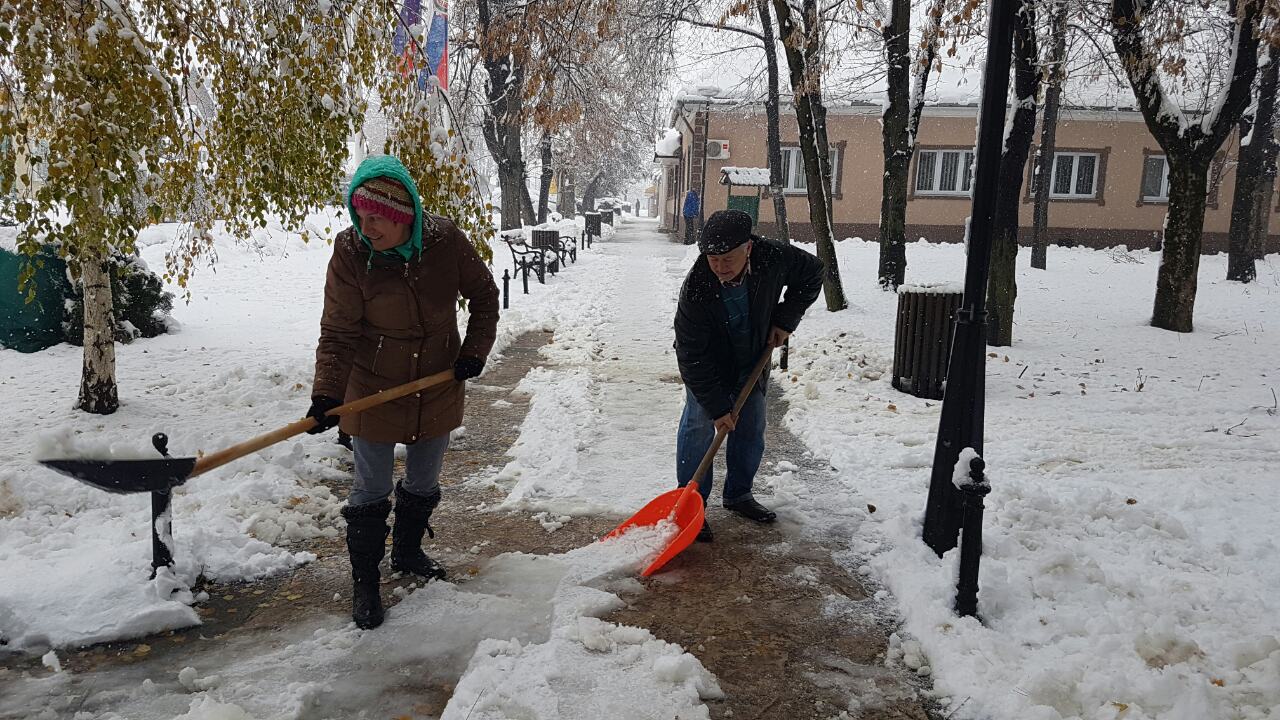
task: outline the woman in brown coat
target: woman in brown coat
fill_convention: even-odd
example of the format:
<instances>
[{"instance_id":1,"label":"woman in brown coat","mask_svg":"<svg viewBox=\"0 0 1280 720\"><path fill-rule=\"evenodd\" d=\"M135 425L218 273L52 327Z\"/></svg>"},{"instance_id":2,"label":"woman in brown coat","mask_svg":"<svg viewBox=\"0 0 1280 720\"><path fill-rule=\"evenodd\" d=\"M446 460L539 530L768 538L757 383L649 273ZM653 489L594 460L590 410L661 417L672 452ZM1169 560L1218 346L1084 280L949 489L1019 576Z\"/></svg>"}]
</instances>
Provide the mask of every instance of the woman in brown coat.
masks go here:
<instances>
[{"instance_id":1,"label":"woman in brown coat","mask_svg":"<svg viewBox=\"0 0 1280 720\"><path fill-rule=\"evenodd\" d=\"M341 419L341 429L354 438L356 480L343 512L348 524L347 541L353 576L353 619L362 628L378 627L383 620L378 571L387 538L395 444L407 445L405 480L394 486L395 506L391 568L432 579L444 577L444 569L421 550L423 532L431 532L429 518L440 499L438 478L450 432L463 421L464 380L479 375L495 340L498 315L498 292L490 272L465 235L448 220L423 213L416 186L403 165L391 156L373 156L363 162L351 182L347 205L354 225L337 236L327 275L310 415L321 423L311 432L324 432L340 420L325 413L342 404L452 367L457 380ZM470 314L464 340L457 328L458 297L466 298Z\"/></svg>"}]
</instances>

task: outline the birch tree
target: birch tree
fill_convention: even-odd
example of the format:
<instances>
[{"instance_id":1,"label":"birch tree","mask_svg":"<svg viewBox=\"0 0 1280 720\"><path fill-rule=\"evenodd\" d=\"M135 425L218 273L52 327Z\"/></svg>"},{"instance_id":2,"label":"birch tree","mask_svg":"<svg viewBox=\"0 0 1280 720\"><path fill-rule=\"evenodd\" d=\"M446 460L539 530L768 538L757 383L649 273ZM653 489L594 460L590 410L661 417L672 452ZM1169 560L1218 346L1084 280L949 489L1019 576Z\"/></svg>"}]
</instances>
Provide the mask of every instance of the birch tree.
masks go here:
<instances>
[{"instance_id":1,"label":"birch tree","mask_svg":"<svg viewBox=\"0 0 1280 720\"><path fill-rule=\"evenodd\" d=\"M108 263L113 253L133 254L138 231L146 224L175 216L189 221L196 230L169 260L169 276L185 287L194 261L210 248L211 239L201 231L220 219L232 233L244 233L274 217L299 228L308 208L332 199L346 156L346 141L358 125L363 110L351 89L370 79L374 68L369 51L379 29L391 26L385 15L347 15L328 3L283 4L256 0L118 3L106 0L70 4L57 0L0 0L0 82L0 136L10 139L47 176L34 191L29 177L17 178L27 189L18 198L19 250L33 259L43 244L54 244L84 291L84 356L77 408L105 415L118 409ZM31 265L19 280L26 287L36 269Z\"/></svg>"},{"instance_id":2,"label":"birch tree","mask_svg":"<svg viewBox=\"0 0 1280 720\"><path fill-rule=\"evenodd\" d=\"M301 232L309 210L334 201L347 158L347 141L365 122L367 90L376 92L393 125L386 149L398 152L419 179L425 208L453 216L485 252L485 210L476 195L465 157L449 132L434 126L415 78L401 73L390 43L399 21L395 8L380 1L339 6L325 1L286 3L270 0L194 0L180 4L150 1L123 5L107 0L68 4L59 0L0 0L0 132L44 171L44 181L33 191L30 178L0 174L0 193L19 185L20 251L33 259L45 243L55 246L84 290L84 359L77 407L105 415L118 408L108 263L113 254L133 254L139 229L160 220L178 220L184 229L166 259L166 278L185 289L200 262L216 260L211 229L217 224L235 238L273 222ZM19 279L26 288L36 268L30 266Z\"/></svg>"}]
</instances>

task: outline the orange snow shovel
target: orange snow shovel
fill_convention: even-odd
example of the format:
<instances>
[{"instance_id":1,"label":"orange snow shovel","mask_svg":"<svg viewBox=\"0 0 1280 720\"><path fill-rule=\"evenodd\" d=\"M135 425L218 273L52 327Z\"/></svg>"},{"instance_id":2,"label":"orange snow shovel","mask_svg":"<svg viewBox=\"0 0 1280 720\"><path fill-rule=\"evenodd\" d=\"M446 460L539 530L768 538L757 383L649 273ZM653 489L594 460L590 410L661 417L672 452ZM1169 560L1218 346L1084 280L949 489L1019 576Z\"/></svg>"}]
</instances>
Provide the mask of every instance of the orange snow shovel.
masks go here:
<instances>
[{"instance_id":1,"label":"orange snow shovel","mask_svg":"<svg viewBox=\"0 0 1280 720\"><path fill-rule=\"evenodd\" d=\"M649 577L690 545L695 539L702 527L705 513L704 502L698 490L699 482L709 469L728 432L722 429L717 431L713 441L689 483L684 487L666 492L658 496L608 534L604 539L616 537L635 526L652 526L664 520L671 520L678 526L678 532L668 545L642 572L642 576ZM764 369L770 361L773 347L768 347L758 361L739 394L733 407L732 414L736 419Z\"/></svg>"}]
</instances>

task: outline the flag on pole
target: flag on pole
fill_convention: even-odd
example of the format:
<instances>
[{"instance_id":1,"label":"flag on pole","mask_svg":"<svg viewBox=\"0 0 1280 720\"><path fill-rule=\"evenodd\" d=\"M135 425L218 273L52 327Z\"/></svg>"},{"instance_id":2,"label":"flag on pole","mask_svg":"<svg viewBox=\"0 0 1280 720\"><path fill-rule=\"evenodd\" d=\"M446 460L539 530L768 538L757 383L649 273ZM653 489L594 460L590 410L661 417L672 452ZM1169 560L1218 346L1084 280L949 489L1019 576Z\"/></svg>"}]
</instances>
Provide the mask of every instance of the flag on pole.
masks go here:
<instances>
[{"instance_id":1,"label":"flag on pole","mask_svg":"<svg viewBox=\"0 0 1280 720\"><path fill-rule=\"evenodd\" d=\"M409 29L415 29L422 22L423 10L423 0L405 0L400 15L400 19L393 41L393 50L398 59L399 71L405 76L416 73L417 85L422 92L430 94L435 91L430 80L434 75L440 89L447 90L448 84L447 57L448 9L447 0L428 1L429 23L424 41L424 46L420 48L415 38L411 36Z\"/></svg>"}]
</instances>

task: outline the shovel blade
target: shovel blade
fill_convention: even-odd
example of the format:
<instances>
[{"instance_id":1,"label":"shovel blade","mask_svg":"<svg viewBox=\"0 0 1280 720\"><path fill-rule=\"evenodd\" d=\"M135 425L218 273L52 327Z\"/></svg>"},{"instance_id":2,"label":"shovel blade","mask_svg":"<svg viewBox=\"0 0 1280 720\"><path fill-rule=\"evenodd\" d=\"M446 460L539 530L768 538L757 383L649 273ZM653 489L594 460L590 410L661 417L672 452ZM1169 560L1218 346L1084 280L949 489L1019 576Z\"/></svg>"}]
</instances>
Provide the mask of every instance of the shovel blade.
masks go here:
<instances>
[{"instance_id":1,"label":"shovel blade","mask_svg":"<svg viewBox=\"0 0 1280 720\"><path fill-rule=\"evenodd\" d=\"M116 494L127 494L147 492L165 492L184 482L194 469L197 458L165 458L164 459L118 460L53 459L39 461L45 466L100 490Z\"/></svg>"},{"instance_id":2,"label":"shovel blade","mask_svg":"<svg viewBox=\"0 0 1280 720\"><path fill-rule=\"evenodd\" d=\"M649 577L693 542L702 526L705 512L703 500L695 487L691 490L680 488L659 495L607 535L605 539L615 537L636 526L653 526L664 520L670 520L678 526L677 534L650 564L642 572L642 576Z\"/></svg>"}]
</instances>

